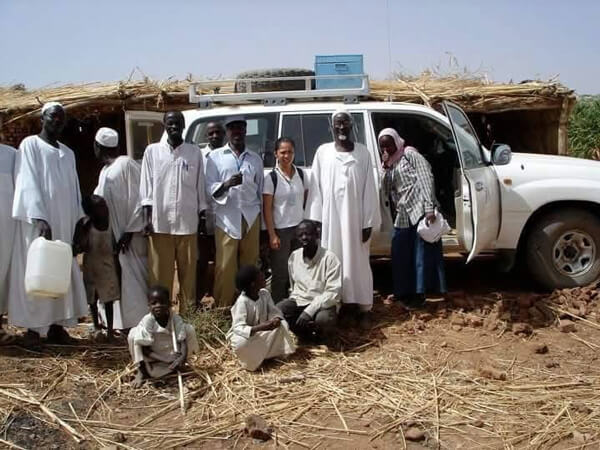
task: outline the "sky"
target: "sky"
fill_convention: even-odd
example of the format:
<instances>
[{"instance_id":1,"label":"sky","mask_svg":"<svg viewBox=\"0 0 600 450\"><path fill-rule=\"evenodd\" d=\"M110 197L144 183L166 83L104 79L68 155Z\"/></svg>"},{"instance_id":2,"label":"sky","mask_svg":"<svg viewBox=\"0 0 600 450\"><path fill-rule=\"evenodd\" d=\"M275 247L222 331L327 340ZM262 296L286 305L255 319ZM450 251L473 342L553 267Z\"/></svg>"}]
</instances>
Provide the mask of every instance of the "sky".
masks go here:
<instances>
[{"instance_id":1,"label":"sky","mask_svg":"<svg viewBox=\"0 0 600 450\"><path fill-rule=\"evenodd\" d=\"M244 70L284 67L313 68L315 54L363 54L366 72L373 78L386 79L392 71L415 75L428 68L445 73L467 70L497 81L558 78L564 84L582 94L600 94L600 2L593 0L504 0L500 1L436 0L296 0L211 1L173 0L0 0L0 27L3 37L0 47L0 85L23 83L29 88L72 83L126 79L133 73L159 79L170 77L183 78L190 74L197 78L232 77Z\"/></svg>"}]
</instances>

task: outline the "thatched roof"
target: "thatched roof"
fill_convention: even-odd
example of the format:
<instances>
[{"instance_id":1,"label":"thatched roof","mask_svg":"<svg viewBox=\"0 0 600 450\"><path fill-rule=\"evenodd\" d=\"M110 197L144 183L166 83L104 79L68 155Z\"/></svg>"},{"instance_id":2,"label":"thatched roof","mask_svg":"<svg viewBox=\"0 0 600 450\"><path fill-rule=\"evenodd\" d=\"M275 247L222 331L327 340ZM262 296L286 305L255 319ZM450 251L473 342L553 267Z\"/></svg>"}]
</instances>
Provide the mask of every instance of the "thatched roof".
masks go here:
<instances>
[{"instance_id":1,"label":"thatched roof","mask_svg":"<svg viewBox=\"0 0 600 450\"><path fill-rule=\"evenodd\" d=\"M557 82L528 81L516 84L489 83L481 79L452 77L442 78L426 74L419 77L392 81L371 81L371 99L421 103L430 105L444 99L452 100L470 112L497 112L518 109L542 109L561 108L565 99L569 101L574 99L573 91ZM42 104L48 101L60 101L69 110L92 107L117 106L127 109L163 110L167 107L184 109L193 107L188 101L187 88L190 82L177 80L155 81L147 79L141 81L127 81L112 83L92 83L77 85L68 85L31 90L27 90L21 85L10 87L0 87L0 116L4 117L4 124L31 117L39 112ZM221 85L220 93L233 92L233 83L215 81L214 85Z\"/></svg>"}]
</instances>

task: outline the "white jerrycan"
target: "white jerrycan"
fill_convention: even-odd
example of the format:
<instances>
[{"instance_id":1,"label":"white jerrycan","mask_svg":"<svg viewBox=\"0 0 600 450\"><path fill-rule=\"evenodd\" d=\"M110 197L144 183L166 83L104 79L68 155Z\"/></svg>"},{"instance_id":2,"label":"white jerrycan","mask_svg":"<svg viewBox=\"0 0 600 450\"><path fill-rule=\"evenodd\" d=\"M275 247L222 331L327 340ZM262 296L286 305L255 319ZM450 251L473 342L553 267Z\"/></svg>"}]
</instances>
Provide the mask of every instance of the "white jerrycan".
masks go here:
<instances>
[{"instance_id":1,"label":"white jerrycan","mask_svg":"<svg viewBox=\"0 0 600 450\"><path fill-rule=\"evenodd\" d=\"M28 295L36 297L47 297L56 298L64 296L69 291L73 258L71 246L64 242L58 240L54 241L47 240L41 236L33 240L28 249L25 276L25 290Z\"/></svg>"}]
</instances>

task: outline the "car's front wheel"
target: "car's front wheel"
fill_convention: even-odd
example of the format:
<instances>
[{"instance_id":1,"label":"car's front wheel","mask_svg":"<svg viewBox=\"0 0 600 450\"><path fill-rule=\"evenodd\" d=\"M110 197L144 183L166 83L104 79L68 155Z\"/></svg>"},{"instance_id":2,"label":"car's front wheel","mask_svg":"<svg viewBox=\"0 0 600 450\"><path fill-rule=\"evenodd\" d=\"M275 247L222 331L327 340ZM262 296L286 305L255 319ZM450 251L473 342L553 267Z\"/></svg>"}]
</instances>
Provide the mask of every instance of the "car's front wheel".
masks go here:
<instances>
[{"instance_id":1,"label":"car's front wheel","mask_svg":"<svg viewBox=\"0 0 600 450\"><path fill-rule=\"evenodd\" d=\"M536 280L544 287L548 289L583 286L596 281L600 278L600 219L592 213L581 209L573 208L565 208L550 213L543 216L534 223L527 240L526 247L528 268Z\"/></svg>"}]
</instances>

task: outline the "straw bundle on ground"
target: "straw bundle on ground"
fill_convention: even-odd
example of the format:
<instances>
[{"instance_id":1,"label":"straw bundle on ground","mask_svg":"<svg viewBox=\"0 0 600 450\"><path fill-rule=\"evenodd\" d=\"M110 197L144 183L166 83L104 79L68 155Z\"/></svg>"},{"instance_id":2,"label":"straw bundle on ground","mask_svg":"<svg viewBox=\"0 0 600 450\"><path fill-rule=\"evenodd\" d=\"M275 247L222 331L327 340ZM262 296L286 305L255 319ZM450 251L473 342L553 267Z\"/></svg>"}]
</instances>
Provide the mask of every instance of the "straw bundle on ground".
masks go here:
<instances>
[{"instance_id":1,"label":"straw bundle on ground","mask_svg":"<svg viewBox=\"0 0 600 450\"><path fill-rule=\"evenodd\" d=\"M242 371L223 341L223 330L200 335L205 348L185 375L187 414L180 413L176 376L159 386L149 384L136 392L126 382L131 372L125 348L102 346L57 347L10 363L4 358L3 381L0 387L0 413L4 419L0 432L11 442L27 442L27 435L39 447L38 435L46 436L62 448L80 448L82 437L90 448L112 445L122 448L245 448L253 442L243 433L246 416L257 413L273 428L273 444L286 448L405 448L409 439L424 439L431 448L551 448L554 444L596 447L600 441L600 367L593 356L600 330L582 321L576 333L564 334L551 325L524 339L514 334L506 324L490 332L476 326L458 329L452 317L465 314L461 308L448 317L449 304L433 304L427 312L409 315L398 308L376 310L379 326L366 336L344 331L339 346L332 351L324 347L303 347L290 360L269 362L257 373ZM548 344L545 356L530 348L539 339ZM471 300L475 306L472 315L488 309L476 306L494 301L490 299ZM598 312L597 300L591 300L594 311Z\"/></svg>"}]
</instances>

